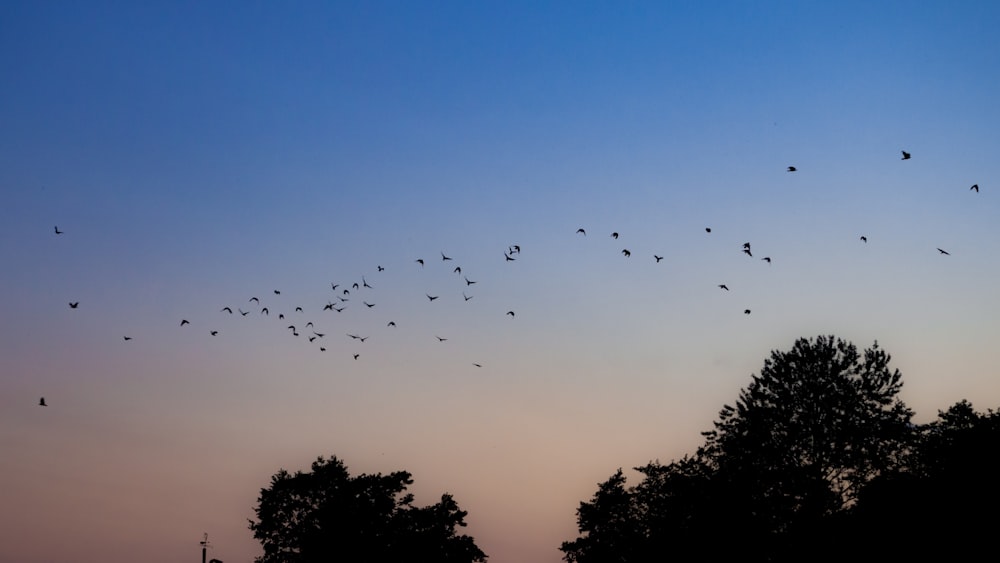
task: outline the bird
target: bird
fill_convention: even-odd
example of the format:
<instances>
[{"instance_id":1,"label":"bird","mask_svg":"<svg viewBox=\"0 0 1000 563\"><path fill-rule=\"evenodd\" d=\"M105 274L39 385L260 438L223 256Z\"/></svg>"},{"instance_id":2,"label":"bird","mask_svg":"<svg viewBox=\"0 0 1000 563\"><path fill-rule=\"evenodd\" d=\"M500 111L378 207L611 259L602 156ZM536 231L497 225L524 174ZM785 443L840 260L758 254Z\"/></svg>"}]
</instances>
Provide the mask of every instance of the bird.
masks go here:
<instances>
[{"instance_id":1,"label":"bird","mask_svg":"<svg viewBox=\"0 0 1000 563\"><path fill-rule=\"evenodd\" d=\"M296 327L294 325L290 325L286 328L292 330L294 332L296 331Z\"/></svg>"},{"instance_id":2,"label":"bird","mask_svg":"<svg viewBox=\"0 0 1000 563\"><path fill-rule=\"evenodd\" d=\"M132 337L126 336L124 336L124 341L131 341L132 339Z\"/></svg>"},{"instance_id":3,"label":"bird","mask_svg":"<svg viewBox=\"0 0 1000 563\"><path fill-rule=\"evenodd\" d=\"M336 291L337 287L339 287L339 284L335 284L331 283L331 289L334 291Z\"/></svg>"},{"instance_id":4,"label":"bird","mask_svg":"<svg viewBox=\"0 0 1000 563\"><path fill-rule=\"evenodd\" d=\"M370 337L358 337L358 340L362 342L364 342Z\"/></svg>"},{"instance_id":5,"label":"bird","mask_svg":"<svg viewBox=\"0 0 1000 563\"><path fill-rule=\"evenodd\" d=\"M354 354L353 355L354 360L357 360L359 358L359 354L356 353Z\"/></svg>"},{"instance_id":6,"label":"bird","mask_svg":"<svg viewBox=\"0 0 1000 563\"><path fill-rule=\"evenodd\" d=\"M578 234L583 234L585 237L586 233L585 229L581 228L580 228L575 232Z\"/></svg>"},{"instance_id":7,"label":"bird","mask_svg":"<svg viewBox=\"0 0 1000 563\"><path fill-rule=\"evenodd\" d=\"M313 322L309 321L311 322L307 322L305 326L308 328L312 328L314 326Z\"/></svg>"},{"instance_id":8,"label":"bird","mask_svg":"<svg viewBox=\"0 0 1000 563\"><path fill-rule=\"evenodd\" d=\"M60 235L63 234L63 231L60 231L57 225L56 227L55 225L54 230L56 235Z\"/></svg>"},{"instance_id":9,"label":"bird","mask_svg":"<svg viewBox=\"0 0 1000 563\"><path fill-rule=\"evenodd\" d=\"M729 289L726 284L720 284L718 287L726 291L729 291Z\"/></svg>"},{"instance_id":10,"label":"bird","mask_svg":"<svg viewBox=\"0 0 1000 563\"><path fill-rule=\"evenodd\" d=\"M911 158L911 154L908 152L904 150L902 151L901 152L902 156L901 160L907 160Z\"/></svg>"},{"instance_id":11,"label":"bird","mask_svg":"<svg viewBox=\"0 0 1000 563\"><path fill-rule=\"evenodd\" d=\"M460 274L461 274L461 268L462 267L458 266L453 270L453 273Z\"/></svg>"},{"instance_id":12,"label":"bird","mask_svg":"<svg viewBox=\"0 0 1000 563\"><path fill-rule=\"evenodd\" d=\"M706 233L711 233L711 229L710 227L706 227L705 229Z\"/></svg>"},{"instance_id":13,"label":"bird","mask_svg":"<svg viewBox=\"0 0 1000 563\"><path fill-rule=\"evenodd\" d=\"M353 289L357 290L358 289L360 288L359 284L357 284L356 282L352 284Z\"/></svg>"},{"instance_id":14,"label":"bird","mask_svg":"<svg viewBox=\"0 0 1000 563\"><path fill-rule=\"evenodd\" d=\"M269 309L266 307L265 307L261 309L261 314L268 315L269 317Z\"/></svg>"},{"instance_id":15,"label":"bird","mask_svg":"<svg viewBox=\"0 0 1000 563\"><path fill-rule=\"evenodd\" d=\"M743 244L743 248L747 250L750 250L751 246L752 245L748 242L744 243Z\"/></svg>"},{"instance_id":16,"label":"bird","mask_svg":"<svg viewBox=\"0 0 1000 563\"><path fill-rule=\"evenodd\" d=\"M326 350L326 348L325 347L321 347L319 348L321 352L325 352Z\"/></svg>"},{"instance_id":17,"label":"bird","mask_svg":"<svg viewBox=\"0 0 1000 563\"><path fill-rule=\"evenodd\" d=\"M255 297L253 297L249 299L248 302L251 302L256 301L259 305L259 298Z\"/></svg>"},{"instance_id":18,"label":"bird","mask_svg":"<svg viewBox=\"0 0 1000 563\"><path fill-rule=\"evenodd\" d=\"M750 249L749 246L746 246L742 251L749 256L753 257Z\"/></svg>"},{"instance_id":19,"label":"bird","mask_svg":"<svg viewBox=\"0 0 1000 563\"><path fill-rule=\"evenodd\" d=\"M43 397L41 397L39 401L39 406L44 406L42 407L48 406L46 403L45 398Z\"/></svg>"},{"instance_id":20,"label":"bird","mask_svg":"<svg viewBox=\"0 0 1000 563\"><path fill-rule=\"evenodd\" d=\"M333 307L333 310L339 313L340 312L341 312L347 307L336 308L338 307Z\"/></svg>"},{"instance_id":21,"label":"bird","mask_svg":"<svg viewBox=\"0 0 1000 563\"><path fill-rule=\"evenodd\" d=\"M521 250L519 245L516 245L516 244L511 246L509 250L510 250L513 255L513 253L517 253L519 254Z\"/></svg>"},{"instance_id":22,"label":"bird","mask_svg":"<svg viewBox=\"0 0 1000 563\"><path fill-rule=\"evenodd\" d=\"M387 327L395 327L396 325L397 324L393 321L389 321L391 322L388 322Z\"/></svg>"},{"instance_id":23,"label":"bird","mask_svg":"<svg viewBox=\"0 0 1000 563\"><path fill-rule=\"evenodd\" d=\"M249 312L243 312L241 308L237 308L238 312L243 316L245 316L249 314Z\"/></svg>"},{"instance_id":24,"label":"bird","mask_svg":"<svg viewBox=\"0 0 1000 563\"><path fill-rule=\"evenodd\" d=\"M377 271L382 272L380 271L384 271L385 268L380 265L377 266Z\"/></svg>"},{"instance_id":25,"label":"bird","mask_svg":"<svg viewBox=\"0 0 1000 563\"><path fill-rule=\"evenodd\" d=\"M312 337L308 337L308 339L311 343L312 342L317 338L314 336Z\"/></svg>"},{"instance_id":26,"label":"bird","mask_svg":"<svg viewBox=\"0 0 1000 563\"><path fill-rule=\"evenodd\" d=\"M296 307L295 310L297 312L303 312L303 311L302 307Z\"/></svg>"},{"instance_id":27,"label":"bird","mask_svg":"<svg viewBox=\"0 0 1000 563\"><path fill-rule=\"evenodd\" d=\"M314 331L313 330L313 334L317 337L321 338L325 336L325 333L318 333Z\"/></svg>"},{"instance_id":28,"label":"bird","mask_svg":"<svg viewBox=\"0 0 1000 563\"><path fill-rule=\"evenodd\" d=\"M428 297L429 301L432 301L438 298L440 296L432 296L428 294L424 294Z\"/></svg>"},{"instance_id":29,"label":"bird","mask_svg":"<svg viewBox=\"0 0 1000 563\"><path fill-rule=\"evenodd\" d=\"M938 251L943 255L950 255L950 253L940 248L937 248Z\"/></svg>"},{"instance_id":30,"label":"bird","mask_svg":"<svg viewBox=\"0 0 1000 563\"><path fill-rule=\"evenodd\" d=\"M862 242L867 243L868 240L866 236L861 236L860 239Z\"/></svg>"},{"instance_id":31,"label":"bird","mask_svg":"<svg viewBox=\"0 0 1000 563\"><path fill-rule=\"evenodd\" d=\"M416 259L415 261L423 267L424 265L424 260L422 259Z\"/></svg>"},{"instance_id":32,"label":"bird","mask_svg":"<svg viewBox=\"0 0 1000 563\"><path fill-rule=\"evenodd\" d=\"M506 261L514 261L515 259L506 252L504 254Z\"/></svg>"},{"instance_id":33,"label":"bird","mask_svg":"<svg viewBox=\"0 0 1000 563\"><path fill-rule=\"evenodd\" d=\"M365 301L363 301L363 304L370 308L374 307L376 305L373 303L369 303Z\"/></svg>"},{"instance_id":34,"label":"bird","mask_svg":"<svg viewBox=\"0 0 1000 563\"><path fill-rule=\"evenodd\" d=\"M190 324L188 320L184 319L182 319L180 323L180 326L183 326L187 324Z\"/></svg>"},{"instance_id":35,"label":"bird","mask_svg":"<svg viewBox=\"0 0 1000 563\"><path fill-rule=\"evenodd\" d=\"M323 307L324 312L326 310L332 310L333 308L333 304L330 302Z\"/></svg>"},{"instance_id":36,"label":"bird","mask_svg":"<svg viewBox=\"0 0 1000 563\"><path fill-rule=\"evenodd\" d=\"M769 264L771 263L771 258L769 257L765 257L760 260L765 261Z\"/></svg>"},{"instance_id":37,"label":"bird","mask_svg":"<svg viewBox=\"0 0 1000 563\"><path fill-rule=\"evenodd\" d=\"M745 309L744 312L744 314L749 315L751 314L751 310L749 309Z\"/></svg>"},{"instance_id":38,"label":"bird","mask_svg":"<svg viewBox=\"0 0 1000 563\"><path fill-rule=\"evenodd\" d=\"M442 261L448 261L452 260L452 258L447 256L442 252L441 251Z\"/></svg>"},{"instance_id":39,"label":"bird","mask_svg":"<svg viewBox=\"0 0 1000 563\"><path fill-rule=\"evenodd\" d=\"M466 277L464 277L465 283L466 281L467 286L477 283L477 281L470 280Z\"/></svg>"},{"instance_id":40,"label":"bird","mask_svg":"<svg viewBox=\"0 0 1000 563\"><path fill-rule=\"evenodd\" d=\"M792 166L788 166L787 171L789 172L793 172L797 171L796 167Z\"/></svg>"},{"instance_id":41,"label":"bird","mask_svg":"<svg viewBox=\"0 0 1000 563\"><path fill-rule=\"evenodd\" d=\"M507 313L505 313L513 318L514 316L515 318L515 313L512 311L507 311Z\"/></svg>"},{"instance_id":42,"label":"bird","mask_svg":"<svg viewBox=\"0 0 1000 563\"><path fill-rule=\"evenodd\" d=\"M273 290L274 294L276 295L280 295L281 292L278 290Z\"/></svg>"},{"instance_id":43,"label":"bird","mask_svg":"<svg viewBox=\"0 0 1000 563\"><path fill-rule=\"evenodd\" d=\"M212 330L211 332L210 330L210 335L215 336L219 333L218 332L217 330Z\"/></svg>"},{"instance_id":44,"label":"bird","mask_svg":"<svg viewBox=\"0 0 1000 563\"><path fill-rule=\"evenodd\" d=\"M439 336L435 335L439 342L443 342L447 340L447 338L443 338Z\"/></svg>"},{"instance_id":45,"label":"bird","mask_svg":"<svg viewBox=\"0 0 1000 563\"><path fill-rule=\"evenodd\" d=\"M979 192L979 188L978 184L975 184L970 187L970 190L973 190L977 192L977 193Z\"/></svg>"},{"instance_id":46,"label":"bird","mask_svg":"<svg viewBox=\"0 0 1000 563\"><path fill-rule=\"evenodd\" d=\"M473 363L472 365L478 368L481 368L482 366L481 364L477 363Z\"/></svg>"},{"instance_id":47,"label":"bird","mask_svg":"<svg viewBox=\"0 0 1000 563\"><path fill-rule=\"evenodd\" d=\"M617 239L619 238L619 233L617 232L612 232L611 235L612 238Z\"/></svg>"},{"instance_id":48,"label":"bird","mask_svg":"<svg viewBox=\"0 0 1000 563\"><path fill-rule=\"evenodd\" d=\"M657 264L658 263L663 259L663 256L659 256L654 254L654 258Z\"/></svg>"},{"instance_id":49,"label":"bird","mask_svg":"<svg viewBox=\"0 0 1000 563\"><path fill-rule=\"evenodd\" d=\"M229 314L233 314L233 312L231 308L227 306L221 309L220 312L228 312Z\"/></svg>"},{"instance_id":50,"label":"bird","mask_svg":"<svg viewBox=\"0 0 1000 563\"><path fill-rule=\"evenodd\" d=\"M629 250L628 249L624 249L620 252L626 257L630 257L631 254Z\"/></svg>"},{"instance_id":51,"label":"bird","mask_svg":"<svg viewBox=\"0 0 1000 563\"><path fill-rule=\"evenodd\" d=\"M463 296L465 301L467 301L473 298L475 296L467 296L463 291Z\"/></svg>"},{"instance_id":52,"label":"bird","mask_svg":"<svg viewBox=\"0 0 1000 563\"><path fill-rule=\"evenodd\" d=\"M70 302L68 303L70 308L74 309L78 308L79 302Z\"/></svg>"}]
</instances>

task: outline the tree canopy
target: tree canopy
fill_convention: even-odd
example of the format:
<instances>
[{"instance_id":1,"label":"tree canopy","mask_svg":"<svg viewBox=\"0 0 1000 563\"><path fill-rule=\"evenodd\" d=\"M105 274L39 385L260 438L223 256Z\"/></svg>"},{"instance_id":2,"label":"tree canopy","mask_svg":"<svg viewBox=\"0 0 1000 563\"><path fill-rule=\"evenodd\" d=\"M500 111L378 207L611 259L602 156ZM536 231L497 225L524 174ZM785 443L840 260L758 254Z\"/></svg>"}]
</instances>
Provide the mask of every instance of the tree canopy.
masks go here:
<instances>
[{"instance_id":1,"label":"tree canopy","mask_svg":"<svg viewBox=\"0 0 1000 563\"><path fill-rule=\"evenodd\" d=\"M256 559L257 563L306 563L344 560L376 563L406 561L434 563L462 563L486 561L487 557L476 545L472 537L456 534L456 528L465 526L466 512L461 510L451 495L443 494L439 503L424 507L413 506L414 497L405 490L413 482L409 472L399 471L388 474L350 476L346 465L336 457L319 458L312 464L311 472L291 474L283 469L272 477L270 487L262 489L255 509L257 521L250 520L250 529L264 549L264 555Z\"/></svg>"},{"instance_id":2,"label":"tree canopy","mask_svg":"<svg viewBox=\"0 0 1000 563\"><path fill-rule=\"evenodd\" d=\"M916 444L911 412L897 396L902 386L900 372L889 368L890 356L875 344L861 354L852 343L822 335L814 339L798 339L790 351L773 351L749 386L741 391L734 406L725 405L697 453L666 465L654 462L635 469L643 476L639 486L627 487L621 470L600 486L592 501L581 503L577 512L580 537L561 546L566 561L581 563L604 561L648 561L670 555L707 560L738 558L766 561L793 560L802 556L795 549L818 537L857 504L861 491L878 476L901 472Z\"/></svg>"}]
</instances>

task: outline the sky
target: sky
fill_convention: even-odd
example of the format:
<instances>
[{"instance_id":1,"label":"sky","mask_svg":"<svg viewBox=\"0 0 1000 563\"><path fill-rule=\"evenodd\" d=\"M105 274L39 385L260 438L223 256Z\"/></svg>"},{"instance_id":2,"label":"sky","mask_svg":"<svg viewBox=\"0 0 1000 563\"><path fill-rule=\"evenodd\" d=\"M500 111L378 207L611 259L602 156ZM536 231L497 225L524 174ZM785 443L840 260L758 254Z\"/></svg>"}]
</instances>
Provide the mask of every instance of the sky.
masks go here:
<instances>
[{"instance_id":1,"label":"sky","mask_svg":"<svg viewBox=\"0 0 1000 563\"><path fill-rule=\"evenodd\" d=\"M865 349L877 341L903 375L902 399L923 423L963 398L979 410L1000 407L995 348L1000 332L1000 221L1000 52L995 43L1000 6L992 2L260 2L11 2L0 5L0 561L171 562L199 559L203 532L223 562L250 561L263 552L247 527L260 492L279 469L304 470L319 456L337 455L353 474L409 470L418 506L451 493L466 512L467 529L492 563L557 563L560 543L577 537L576 510L613 472L692 454L724 404L733 403L772 350L788 350L800 336L835 335Z\"/></svg>"}]
</instances>

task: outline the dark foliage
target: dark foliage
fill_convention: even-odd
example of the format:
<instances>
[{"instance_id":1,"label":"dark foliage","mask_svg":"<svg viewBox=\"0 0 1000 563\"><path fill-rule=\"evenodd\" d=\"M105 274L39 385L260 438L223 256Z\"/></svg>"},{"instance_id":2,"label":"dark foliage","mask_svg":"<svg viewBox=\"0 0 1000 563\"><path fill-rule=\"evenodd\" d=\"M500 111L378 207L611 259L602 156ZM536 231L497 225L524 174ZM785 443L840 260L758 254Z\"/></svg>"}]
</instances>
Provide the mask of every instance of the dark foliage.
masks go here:
<instances>
[{"instance_id":1,"label":"dark foliage","mask_svg":"<svg viewBox=\"0 0 1000 563\"><path fill-rule=\"evenodd\" d=\"M381 563L404 561L434 563L462 563L486 561L486 556L476 545L470 536L456 534L456 527L464 527L466 512L461 510L451 495L443 494L439 503L425 507L413 507L413 495L404 492L413 480L408 472L400 471L387 474L350 476L344 463L335 457L328 459L320 457L313 464L310 473L297 472L293 475L283 469L271 478L271 487L261 490L256 509L257 521L250 521L250 528L264 549L264 555L257 558L257 563L303 563L343 561Z\"/></svg>"}]
</instances>

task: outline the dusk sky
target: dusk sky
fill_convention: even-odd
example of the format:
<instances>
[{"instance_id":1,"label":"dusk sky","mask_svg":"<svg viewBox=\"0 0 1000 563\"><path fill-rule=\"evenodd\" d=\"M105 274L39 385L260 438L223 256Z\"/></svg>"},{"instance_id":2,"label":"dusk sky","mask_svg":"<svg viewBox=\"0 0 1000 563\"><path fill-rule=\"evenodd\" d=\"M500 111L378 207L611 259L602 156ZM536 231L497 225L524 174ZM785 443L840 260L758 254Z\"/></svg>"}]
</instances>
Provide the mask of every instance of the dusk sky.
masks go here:
<instances>
[{"instance_id":1,"label":"dusk sky","mask_svg":"<svg viewBox=\"0 0 1000 563\"><path fill-rule=\"evenodd\" d=\"M575 509L617 470L692 454L726 402L732 404L773 349L788 350L797 338L831 334L865 348L877 341L903 375L902 398L922 423L963 398L980 410L1000 407L1000 296L1000 4L993 2L271 2L69 2L8 0L0 7L0 561L196 562L203 532L225 563L250 561L262 551L247 527L259 494L279 469L306 470L317 456L338 455L354 474L408 470L418 505L434 504L447 491L468 514L466 529L493 563L558 563L560 543L577 537Z\"/></svg>"}]
</instances>

